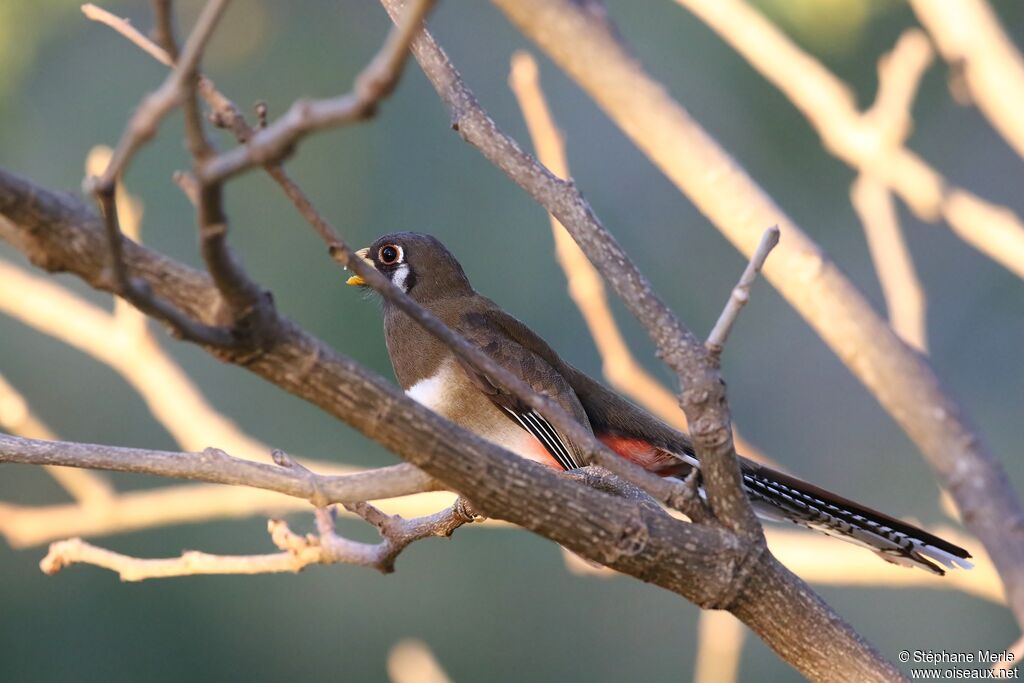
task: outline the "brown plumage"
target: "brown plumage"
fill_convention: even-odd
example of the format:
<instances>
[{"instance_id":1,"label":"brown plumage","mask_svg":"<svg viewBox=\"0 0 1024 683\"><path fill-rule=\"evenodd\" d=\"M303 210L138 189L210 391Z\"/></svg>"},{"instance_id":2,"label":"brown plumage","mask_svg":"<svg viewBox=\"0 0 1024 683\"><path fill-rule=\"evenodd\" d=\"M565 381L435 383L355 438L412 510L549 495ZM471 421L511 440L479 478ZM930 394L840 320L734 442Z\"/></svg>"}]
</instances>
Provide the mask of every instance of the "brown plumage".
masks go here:
<instances>
[{"instance_id":1,"label":"brown plumage","mask_svg":"<svg viewBox=\"0 0 1024 683\"><path fill-rule=\"evenodd\" d=\"M359 254L435 316L540 392L550 397L617 453L663 476L684 476L699 465L686 434L670 427L561 359L553 349L523 323L501 310L493 301L475 292L458 261L434 236L408 232L385 235ZM568 469L581 465L580 450L537 413L458 358L444 345L385 299L384 324L387 347L398 382L409 395L454 422L515 453L553 467ZM740 457L744 485L757 512L764 518L787 521L868 547L889 562L919 567L942 575L939 565L970 567L968 552L923 530L795 478ZM363 285L361 278L352 277L348 284Z\"/></svg>"}]
</instances>

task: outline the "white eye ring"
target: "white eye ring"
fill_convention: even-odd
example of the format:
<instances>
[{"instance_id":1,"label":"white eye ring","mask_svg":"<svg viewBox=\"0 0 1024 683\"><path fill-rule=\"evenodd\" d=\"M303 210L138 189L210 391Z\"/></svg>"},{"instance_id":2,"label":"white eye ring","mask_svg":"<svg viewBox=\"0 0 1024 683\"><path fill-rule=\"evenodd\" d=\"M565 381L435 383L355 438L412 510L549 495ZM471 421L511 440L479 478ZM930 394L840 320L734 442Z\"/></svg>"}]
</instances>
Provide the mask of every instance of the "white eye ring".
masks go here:
<instances>
[{"instance_id":1,"label":"white eye ring","mask_svg":"<svg viewBox=\"0 0 1024 683\"><path fill-rule=\"evenodd\" d=\"M386 244L381 247L378 252L378 258L383 265L393 265L401 263L404 261L404 252L401 246L394 244ZM385 258L385 251L390 249L395 251L395 257L392 259Z\"/></svg>"}]
</instances>

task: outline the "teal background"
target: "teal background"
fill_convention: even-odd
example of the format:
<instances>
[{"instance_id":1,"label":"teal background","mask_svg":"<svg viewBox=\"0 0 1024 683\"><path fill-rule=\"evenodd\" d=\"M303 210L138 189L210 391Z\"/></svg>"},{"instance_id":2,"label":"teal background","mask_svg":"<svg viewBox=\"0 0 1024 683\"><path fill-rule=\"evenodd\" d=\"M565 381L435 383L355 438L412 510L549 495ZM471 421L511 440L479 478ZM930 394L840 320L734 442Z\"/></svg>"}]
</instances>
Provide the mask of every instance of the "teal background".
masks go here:
<instances>
[{"instance_id":1,"label":"teal background","mask_svg":"<svg viewBox=\"0 0 1024 683\"><path fill-rule=\"evenodd\" d=\"M123 585L107 571L76 566L50 579L37 570L43 547L14 551L0 542L0 681L385 680L386 652L404 636L425 640L454 681L687 680L693 670L697 609L671 594L630 579L599 580L568 575L557 546L523 531L472 529L409 548L390 577L355 567L313 568L298 576L185 578ZM478 289L530 324L574 364L599 375L599 361L554 260L544 212L449 129L447 115L415 63L375 121L309 138L287 166L346 239L359 246L398 228L433 232L453 249ZM793 472L897 515L941 523L934 477L901 431L779 296L762 282L734 332L724 362L734 415L748 437ZM847 190L855 174L826 152L800 113L701 23L672 2L611 2L610 13L650 70L827 251L880 309L883 300ZM89 148L116 142L131 110L163 78L164 68L63 0L0 2L0 164L50 187L77 190ZM574 178L601 217L677 313L698 333L707 333L744 263L741 257L557 68L541 58L542 82L567 142ZM923 224L901 207L904 229L927 292L932 364L967 409L1018 486L1024 479L1020 442L1024 298L1020 280L964 244L942 224ZM232 5L212 46L204 69L242 107L265 99L274 118L299 96L327 96L344 91L377 47L389 24L376 3L251 1ZM252 172L227 186L232 241L254 277L273 290L280 310L345 353L390 378L377 305L347 288L316 237L267 177ZM26 395L35 411L64 439L170 449L176 447L125 383L106 366L9 318L0 317L0 372ZM819 588L827 600L890 658L900 649L1000 650L1020 635L1008 611L952 591ZM254 436L290 452L369 467L395 462L394 456L298 399L159 332L165 344L218 407ZM928 71L913 110L916 128L908 144L957 184L1024 215L1021 162L974 109L956 105L946 88L947 67L937 63ZM862 107L874 97L877 59L915 19L905 4L887 0L771 1L760 5L797 40L852 86ZM526 141L525 127L506 82L510 53L529 44L488 3L443 2L429 23L470 86L504 130ZM177 114L133 162L126 182L145 203L144 241L151 247L198 266L191 208L169 177L188 164ZM170 556L187 547L228 554L269 551L263 519L148 530L99 540L103 546L138 556ZM64 500L58 487L37 468L0 468L0 500L39 504ZM748 638L741 666L742 680L798 681L798 676L755 638ZM627 339L645 367L669 382L643 332L616 304ZM1008 33L1021 42L1024 5L995 2ZM148 28L148 2L117 2L106 6ZM116 476L122 489L159 486L157 479ZM110 303L66 275L56 279L97 302ZM181 26L188 26L200 3L181 2ZM0 257L25 262L0 244Z\"/></svg>"}]
</instances>

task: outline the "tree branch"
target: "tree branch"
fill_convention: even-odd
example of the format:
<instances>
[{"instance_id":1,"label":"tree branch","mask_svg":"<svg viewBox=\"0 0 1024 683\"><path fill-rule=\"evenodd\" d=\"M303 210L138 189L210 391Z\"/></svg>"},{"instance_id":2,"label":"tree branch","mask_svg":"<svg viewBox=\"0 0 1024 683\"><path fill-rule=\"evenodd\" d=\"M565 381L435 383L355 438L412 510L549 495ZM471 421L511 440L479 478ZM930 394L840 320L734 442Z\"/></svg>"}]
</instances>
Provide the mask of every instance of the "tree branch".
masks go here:
<instances>
[{"instance_id":1,"label":"tree branch","mask_svg":"<svg viewBox=\"0 0 1024 683\"><path fill-rule=\"evenodd\" d=\"M1021 120L1021 113L1024 109L1024 59L1002 27L996 14L985 0L963 0L955 3L933 2L910 0L914 11L933 38L946 61L964 77L972 99L989 121L1018 154L1024 157L1024 127Z\"/></svg>"},{"instance_id":2,"label":"tree branch","mask_svg":"<svg viewBox=\"0 0 1024 683\"><path fill-rule=\"evenodd\" d=\"M296 573L313 564L346 564L372 567L384 573L393 572L395 559L410 543L430 537L448 537L459 527L475 518L471 510L461 499L452 506L431 516L408 520L393 516L385 516L367 503L358 504L360 511L375 510L380 517L368 521L378 527L384 540L375 544L356 542L337 535L334 530L332 512L318 509L318 535L297 535L282 520L270 520L267 528L273 542L282 552L258 555L228 556L189 551L176 558L150 559L135 558L98 547L76 538L54 543L39 565L42 571L51 575L72 564L88 564L105 568L118 573L122 581L133 582L149 579L199 575Z\"/></svg>"},{"instance_id":3,"label":"tree branch","mask_svg":"<svg viewBox=\"0 0 1024 683\"><path fill-rule=\"evenodd\" d=\"M710 352L715 355L720 355L729 334L740 312L749 300L751 287L772 249L778 244L780 232L777 226L773 226L765 231L758 245L750 259L736 286L732 291L723 310L710 333L705 343Z\"/></svg>"},{"instance_id":4,"label":"tree branch","mask_svg":"<svg viewBox=\"0 0 1024 683\"><path fill-rule=\"evenodd\" d=\"M851 202L863 225L873 264L878 275L888 311L891 328L907 343L922 353L927 353L926 299L900 226L895 203L888 188L871 176L862 174L854 182L850 189Z\"/></svg>"},{"instance_id":5,"label":"tree branch","mask_svg":"<svg viewBox=\"0 0 1024 683\"><path fill-rule=\"evenodd\" d=\"M413 0L401 21L392 31L376 56L357 77L352 92L330 99L296 101L283 117L255 133L246 144L209 160L198 171L201 180L207 182L222 181L249 168L280 162L294 151L296 145L304 137L316 131L365 119L373 114L379 101L393 90L398 81L408 53L408 45L422 25L423 20L434 4L435 0Z\"/></svg>"},{"instance_id":6,"label":"tree branch","mask_svg":"<svg viewBox=\"0 0 1024 683\"><path fill-rule=\"evenodd\" d=\"M439 489L439 485L427 475L407 463L370 471L339 475L318 475L290 460L280 460L276 466L232 457L220 449L210 448L198 453L182 453L67 442L43 441L0 434L0 463L16 463L36 465L54 465L145 474L223 484L252 486L304 499L319 507L335 503L348 503L400 496Z\"/></svg>"}]
</instances>

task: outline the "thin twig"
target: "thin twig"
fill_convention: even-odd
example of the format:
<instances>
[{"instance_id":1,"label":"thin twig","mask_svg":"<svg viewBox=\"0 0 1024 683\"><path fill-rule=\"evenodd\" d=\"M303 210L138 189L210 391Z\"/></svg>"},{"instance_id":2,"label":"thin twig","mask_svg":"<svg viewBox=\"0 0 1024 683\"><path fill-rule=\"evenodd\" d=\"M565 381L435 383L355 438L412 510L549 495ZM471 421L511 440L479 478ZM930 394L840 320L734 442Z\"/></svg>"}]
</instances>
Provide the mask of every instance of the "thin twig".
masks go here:
<instances>
[{"instance_id":1,"label":"thin twig","mask_svg":"<svg viewBox=\"0 0 1024 683\"><path fill-rule=\"evenodd\" d=\"M711 331L705 344L712 354L717 355L721 353L730 332L740 312L749 300L751 287L771 251L779 243L780 233L778 226L772 226L765 231L758 246L751 257L737 284L732 291L728 300L720 316Z\"/></svg>"},{"instance_id":2,"label":"thin twig","mask_svg":"<svg viewBox=\"0 0 1024 683\"><path fill-rule=\"evenodd\" d=\"M872 259L886 300L891 326L897 334L917 350L927 353L927 337L925 319L925 296L900 226L894 199L889 188L874 172L862 171L851 188L851 202L863 225ZM878 62L878 87L875 103L862 117L879 131L889 145L903 145L910 131L912 105L922 76L933 57L931 47L921 30L910 29L901 36L893 50Z\"/></svg>"},{"instance_id":3,"label":"thin twig","mask_svg":"<svg viewBox=\"0 0 1024 683\"><path fill-rule=\"evenodd\" d=\"M205 182L222 181L247 169L280 161L293 152L298 142L306 136L319 130L358 121L373 115L377 104L393 90L399 79L408 54L408 47L436 0L412 0L399 23L390 33L375 57L356 78L354 87L349 93L329 99L297 101L280 119L253 134L246 145L237 147L210 160L203 165L198 175Z\"/></svg>"},{"instance_id":4,"label":"thin twig","mask_svg":"<svg viewBox=\"0 0 1024 683\"><path fill-rule=\"evenodd\" d=\"M229 347L237 345L238 340L231 330L199 323L152 293L146 285L132 278L124 265L123 245L124 237L120 226L116 196L116 180L122 176L136 150L154 135L161 120L180 101L188 86L195 80L199 61L206 44L229 0L210 0L204 8L186 44L178 63L158 89L145 98L131 118L102 176L87 178L85 185L95 196L103 214L110 252L111 288L143 311L170 325L177 334L191 341L218 347ZM115 27L121 32L128 28L122 23ZM137 34L132 42L144 44Z\"/></svg>"},{"instance_id":5,"label":"thin twig","mask_svg":"<svg viewBox=\"0 0 1024 683\"><path fill-rule=\"evenodd\" d=\"M94 546L76 538L52 544L48 553L40 563L41 570L51 575L72 564L90 564L117 572L122 581L138 581L155 578L217 574L262 574L301 571L312 564L348 564L373 567L384 573L393 571L395 558L411 543L432 536L450 536L454 530L473 519L459 500L452 507L430 516L407 520L389 516L384 525L377 525L384 539L378 544L361 543L341 537L334 532L333 522L316 536L294 534L282 520L268 521L268 531L273 542L283 552L260 555L228 556L189 551L176 558L144 559L127 556Z\"/></svg>"},{"instance_id":6,"label":"thin twig","mask_svg":"<svg viewBox=\"0 0 1024 683\"><path fill-rule=\"evenodd\" d=\"M104 24L112 28L158 61L169 67L173 65L174 58L167 53L166 49L160 47L132 26L129 19L119 17L102 8L90 3L81 5L82 12L87 18ZM165 0L159 0L164 4L170 4Z\"/></svg>"},{"instance_id":7,"label":"thin twig","mask_svg":"<svg viewBox=\"0 0 1024 683\"><path fill-rule=\"evenodd\" d=\"M259 555L228 556L189 551L176 558L148 559L135 558L98 547L76 538L53 543L40 564L41 571L52 575L73 564L88 564L105 568L118 573L122 581L139 581L155 578L218 574L262 574L288 572L295 573L315 564L347 564L372 567L384 573L393 572L395 559L410 543L430 537L448 537L461 526L476 518L461 498L449 508L425 517L410 519L384 515L368 504L359 504L359 514L380 530L382 541L375 544L356 542L337 535L334 530L332 515L326 511L318 515L319 534L301 535L294 533L282 520L270 520L267 528L273 542L282 552ZM375 510L372 516L367 510Z\"/></svg>"},{"instance_id":8,"label":"thin twig","mask_svg":"<svg viewBox=\"0 0 1024 683\"><path fill-rule=\"evenodd\" d=\"M227 487L217 484L176 484L153 489L117 492L107 504L93 505L74 503L35 506L0 503L0 534L12 548L24 548L75 536L89 537L106 536L181 524L194 524L220 519L237 519L309 511L309 501L266 490L246 487ZM438 491L385 499L375 503L390 514L415 517L431 513L451 504L455 494ZM347 473L342 468L318 470L326 474ZM488 526L499 526L504 523L489 519ZM89 472L85 470L60 468L68 472Z\"/></svg>"},{"instance_id":9,"label":"thin twig","mask_svg":"<svg viewBox=\"0 0 1024 683\"><path fill-rule=\"evenodd\" d=\"M183 84L194 75L206 45L230 0L209 0L202 10L175 66L159 88L145 97L129 121L114 152L112 159L103 175L90 181L92 191L100 194L113 187L116 178L123 174L135 153L143 144L154 136L161 121L181 100ZM124 26L117 26L120 32Z\"/></svg>"}]
</instances>

